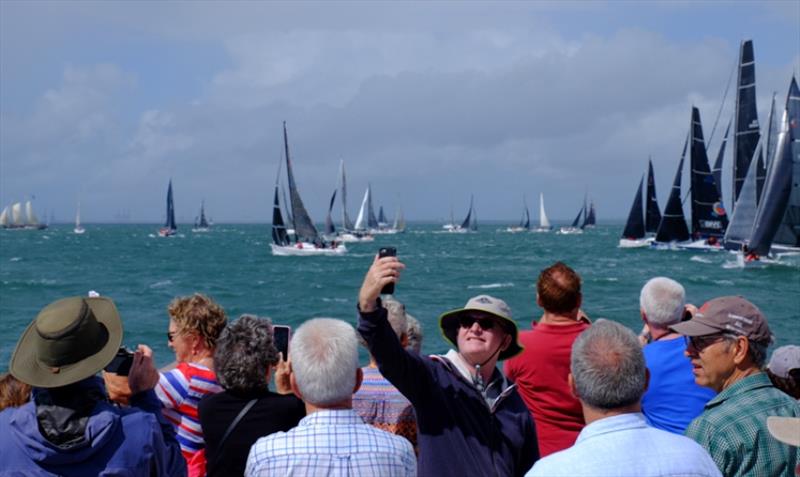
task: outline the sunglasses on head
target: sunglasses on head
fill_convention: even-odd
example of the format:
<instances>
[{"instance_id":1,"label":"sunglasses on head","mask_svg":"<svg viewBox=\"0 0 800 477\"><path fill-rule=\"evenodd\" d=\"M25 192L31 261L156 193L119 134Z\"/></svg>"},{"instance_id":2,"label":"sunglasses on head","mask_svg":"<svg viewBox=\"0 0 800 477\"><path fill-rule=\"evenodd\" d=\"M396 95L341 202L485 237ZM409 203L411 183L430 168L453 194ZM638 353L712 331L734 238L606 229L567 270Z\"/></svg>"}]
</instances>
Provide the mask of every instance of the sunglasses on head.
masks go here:
<instances>
[{"instance_id":1,"label":"sunglasses on head","mask_svg":"<svg viewBox=\"0 0 800 477\"><path fill-rule=\"evenodd\" d=\"M460 327L465 328L471 328L476 321L482 330L489 330L495 327L495 320L491 318L485 317L479 317L468 315L463 315L459 317L459 323Z\"/></svg>"}]
</instances>

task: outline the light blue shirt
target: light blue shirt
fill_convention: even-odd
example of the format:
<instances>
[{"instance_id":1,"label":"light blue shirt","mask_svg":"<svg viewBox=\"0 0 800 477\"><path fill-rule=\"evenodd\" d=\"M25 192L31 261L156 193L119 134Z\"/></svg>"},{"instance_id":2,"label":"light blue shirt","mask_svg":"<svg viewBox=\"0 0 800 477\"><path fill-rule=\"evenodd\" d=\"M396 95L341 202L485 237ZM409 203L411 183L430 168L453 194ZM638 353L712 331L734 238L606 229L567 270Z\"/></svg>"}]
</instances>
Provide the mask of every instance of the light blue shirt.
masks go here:
<instances>
[{"instance_id":1,"label":"light blue shirt","mask_svg":"<svg viewBox=\"0 0 800 477\"><path fill-rule=\"evenodd\" d=\"M628 413L601 419L586 426L579 435L575 444L570 448L539 459L525 477L578 477L582 476L603 477L667 477L671 476L712 477L721 477L721 473L705 449L689 438L648 426L642 413Z\"/></svg>"},{"instance_id":2,"label":"light blue shirt","mask_svg":"<svg viewBox=\"0 0 800 477\"><path fill-rule=\"evenodd\" d=\"M278 432L259 439L250 449L245 472L245 476L325 476L329 477L352 476L416 477L416 459L410 443L406 439L375 428L367 424L351 409L317 411L303 418L296 427L287 432Z\"/></svg>"}]
</instances>

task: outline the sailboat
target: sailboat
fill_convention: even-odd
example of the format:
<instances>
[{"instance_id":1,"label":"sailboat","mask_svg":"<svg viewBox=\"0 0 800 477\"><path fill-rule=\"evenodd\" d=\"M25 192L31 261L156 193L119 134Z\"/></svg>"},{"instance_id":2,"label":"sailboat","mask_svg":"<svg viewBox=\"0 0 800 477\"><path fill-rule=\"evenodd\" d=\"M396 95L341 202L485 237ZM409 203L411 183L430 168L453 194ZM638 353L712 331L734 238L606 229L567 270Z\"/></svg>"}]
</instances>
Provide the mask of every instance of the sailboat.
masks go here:
<instances>
[{"instance_id":1,"label":"sailboat","mask_svg":"<svg viewBox=\"0 0 800 477\"><path fill-rule=\"evenodd\" d=\"M793 77L790 86L789 94L787 100L786 112L788 119L783 126L789 126L791 142L792 172L786 177L792 177L794 185L788 198L787 206L773 241L772 249L797 251L800 247L800 133L798 129L800 125L800 91L795 77ZM770 162L770 169L774 166Z\"/></svg>"},{"instance_id":2,"label":"sailboat","mask_svg":"<svg viewBox=\"0 0 800 477\"><path fill-rule=\"evenodd\" d=\"M719 192L720 188L715 182L714 176L709 167L700 116L698 108L692 107L690 131L690 168L691 190L692 228L691 236L693 240L690 244L682 245L681 248L709 250L721 250L721 241L728 226L728 218Z\"/></svg>"},{"instance_id":3,"label":"sailboat","mask_svg":"<svg viewBox=\"0 0 800 477\"><path fill-rule=\"evenodd\" d=\"M205 215L204 204L204 200L201 200L201 206L199 216L195 220L194 227L192 228L192 232L208 232L210 228L209 223Z\"/></svg>"},{"instance_id":4,"label":"sailboat","mask_svg":"<svg viewBox=\"0 0 800 477\"><path fill-rule=\"evenodd\" d=\"M283 127L284 145L288 184L292 215L294 221L295 243L287 244L281 240L276 240L275 224L273 220L273 241L271 245L272 254L277 256L298 255L338 255L346 253L347 249L343 244L324 241L319 235L302 201L294 178L289 151L287 130L285 121ZM276 217L273 205L273 219ZM279 204L276 198L275 203Z\"/></svg>"},{"instance_id":5,"label":"sailboat","mask_svg":"<svg viewBox=\"0 0 800 477\"><path fill-rule=\"evenodd\" d=\"M596 225L596 216L595 207L593 201L591 201L587 210L585 214L584 221L581 227L583 229L590 228L594 228Z\"/></svg>"},{"instance_id":6,"label":"sailboat","mask_svg":"<svg viewBox=\"0 0 800 477\"><path fill-rule=\"evenodd\" d=\"M470 206L467 214L465 218L461 224L455 224L452 220L451 216L451 224L447 224L444 226L446 231L453 233L466 233L470 231L477 231L477 221L473 220L474 208L474 196L471 196L470 202Z\"/></svg>"},{"instance_id":7,"label":"sailboat","mask_svg":"<svg viewBox=\"0 0 800 477\"><path fill-rule=\"evenodd\" d=\"M514 233L523 232L530 230L530 215L526 200L523 195L523 207L522 216L518 225L516 226L510 226L505 229L506 232Z\"/></svg>"},{"instance_id":8,"label":"sailboat","mask_svg":"<svg viewBox=\"0 0 800 477\"><path fill-rule=\"evenodd\" d=\"M543 232L550 232L553 228L545 212L545 208L544 204L543 193L540 193L539 223L539 226L531 230L534 232L542 233Z\"/></svg>"},{"instance_id":9,"label":"sailboat","mask_svg":"<svg viewBox=\"0 0 800 477\"><path fill-rule=\"evenodd\" d=\"M682 207L681 200L681 176L688 144L689 137L687 136L668 200L653 242L651 245L656 248L663 249L673 249L679 244L683 244L688 243L690 237Z\"/></svg>"},{"instance_id":10,"label":"sailboat","mask_svg":"<svg viewBox=\"0 0 800 477\"><path fill-rule=\"evenodd\" d=\"M170 178L167 194L167 208L165 225L158 232L159 237L167 237L175 235L177 232L177 228L175 220L172 183Z\"/></svg>"},{"instance_id":11,"label":"sailboat","mask_svg":"<svg viewBox=\"0 0 800 477\"><path fill-rule=\"evenodd\" d=\"M357 231L348 214L346 200L347 194L346 179L343 159L340 163L340 171L341 181L340 192L342 211L342 220L341 229L337 237L337 240L344 243L361 242L370 242L374 241L374 237L365 230L361 231Z\"/></svg>"},{"instance_id":12,"label":"sailboat","mask_svg":"<svg viewBox=\"0 0 800 477\"><path fill-rule=\"evenodd\" d=\"M24 205L24 210L22 202L17 202L4 208L0 215L0 226L5 229L32 230L42 230L47 228L47 225L40 223L33 209L32 200L27 200Z\"/></svg>"},{"instance_id":13,"label":"sailboat","mask_svg":"<svg viewBox=\"0 0 800 477\"><path fill-rule=\"evenodd\" d=\"M785 224L786 216L792 212L793 200L797 201L796 179L800 165L800 90L794 77L792 77L775 149L765 181L761 201L756 205L758 174L756 161L751 161L732 219L724 240L725 248L739 250L737 261L744 266L749 266L771 252L774 239ZM764 143L763 138L756 147L756 152L760 153ZM793 230L800 231L800 227L795 226Z\"/></svg>"},{"instance_id":14,"label":"sailboat","mask_svg":"<svg viewBox=\"0 0 800 477\"><path fill-rule=\"evenodd\" d=\"M75 221L75 226L73 230L75 234L82 234L86 231L85 230L81 225L80 216L80 202L78 202Z\"/></svg>"},{"instance_id":15,"label":"sailboat","mask_svg":"<svg viewBox=\"0 0 800 477\"><path fill-rule=\"evenodd\" d=\"M577 215L569 227L560 227L558 234L567 234L565 235L574 234L583 234L583 229L579 226L582 216L584 216L586 209L586 202L584 199L584 203Z\"/></svg>"}]
</instances>

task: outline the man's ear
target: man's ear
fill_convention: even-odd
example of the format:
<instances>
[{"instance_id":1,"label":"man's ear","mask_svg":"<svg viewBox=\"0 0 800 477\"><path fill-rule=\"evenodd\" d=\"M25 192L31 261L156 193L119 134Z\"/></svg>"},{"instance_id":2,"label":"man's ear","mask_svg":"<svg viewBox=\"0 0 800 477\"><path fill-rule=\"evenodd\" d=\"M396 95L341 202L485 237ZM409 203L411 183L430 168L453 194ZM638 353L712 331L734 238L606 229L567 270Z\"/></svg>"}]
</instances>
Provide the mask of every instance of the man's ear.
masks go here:
<instances>
[{"instance_id":1,"label":"man's ear","mask_svg":"<svg viewBox=\"0 0 800 477\"><path fill-rule=\"evenodd\" d=\"M357 368L356 375L356 382L353 390L353 394L357 392L361 385L363 381L363 372L361 368Z\"/></svg>"},{"instance_id":2,"label":"man's ear","mask_svg":"<svg viewBox=\"0 0 800 477\"><path fill-rule=\"evenodd\" d=\"M572 373L568 373L568 386L571 392L574 397L579 399L579 395L578 394L577 389Z\"/></svg>"},{"instance_id":3,"label":"man's ear","mask_svg":"<svg viewBox=\"0 0 800 477\"><path fill-rule=\"evenodd\" d=\"M749 352L749 340L744 336L738 336L734 345L734 354L733 358L735 364L739 365L747 359Z\"/></svg>"},{"instance_id":4,"label":"man's ear","mask_svg":"<svg viewBox=\"0 0 800 477\"><path fill-rule=\"evenodd\" d=\"M294 394L298 399L303 400L303 397L297 385L297 384L294 372L290 373L290 385L291 389Z\"/></svg>"}]
</instances>

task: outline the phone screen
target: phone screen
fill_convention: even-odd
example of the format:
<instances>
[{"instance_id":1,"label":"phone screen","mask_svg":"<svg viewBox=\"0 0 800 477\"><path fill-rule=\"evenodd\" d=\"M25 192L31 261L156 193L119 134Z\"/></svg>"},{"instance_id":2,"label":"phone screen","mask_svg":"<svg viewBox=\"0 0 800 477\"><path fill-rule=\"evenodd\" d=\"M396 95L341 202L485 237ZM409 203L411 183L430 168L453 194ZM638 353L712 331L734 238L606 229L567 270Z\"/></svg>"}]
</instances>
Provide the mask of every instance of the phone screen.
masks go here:
<instances>
[{"instance_id":1,"label":"phone screen","mask_svg":"<svg viewBox=\"0 0 800 477\"><path fill-rule=\"evenodd\" d=\"M291 331L291 327L284 325L274 325L273 328L274 343L278 351L283 354L284 361L288 356L288 349Z\"/></svg>"}]
</instances>

